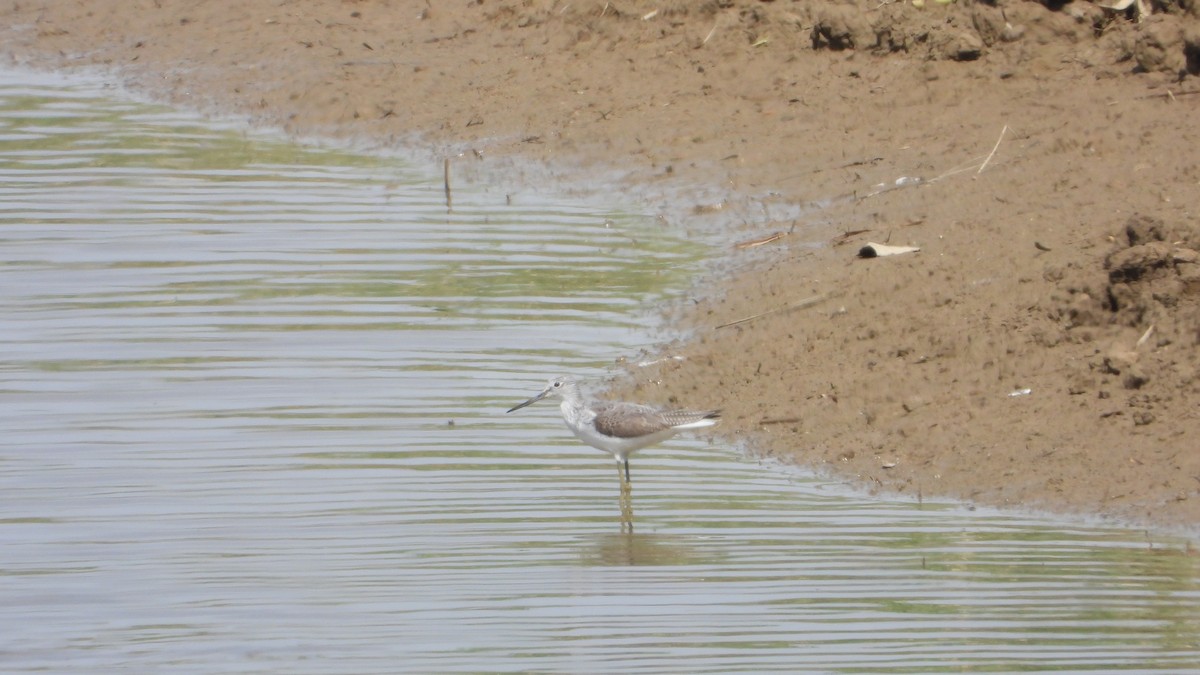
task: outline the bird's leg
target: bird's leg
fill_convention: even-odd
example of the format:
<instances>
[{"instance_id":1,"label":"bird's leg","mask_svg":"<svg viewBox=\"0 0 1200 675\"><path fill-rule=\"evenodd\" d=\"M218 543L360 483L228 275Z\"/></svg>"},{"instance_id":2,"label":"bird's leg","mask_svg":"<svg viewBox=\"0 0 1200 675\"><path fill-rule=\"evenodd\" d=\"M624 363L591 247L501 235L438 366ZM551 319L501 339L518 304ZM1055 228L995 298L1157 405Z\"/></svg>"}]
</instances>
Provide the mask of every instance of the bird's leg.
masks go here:
<instances>
[{"instance_id":1,"label":"bird's leg","mask_svg":"<svg viewBox=\"0 0 1200 675\"><path fill-rule=\"evenodd\" d=\"M626 484L631 484L629 464L628 458L627 457L622 460L624 469L624 480Z\"/></svg>"}]
</instances>

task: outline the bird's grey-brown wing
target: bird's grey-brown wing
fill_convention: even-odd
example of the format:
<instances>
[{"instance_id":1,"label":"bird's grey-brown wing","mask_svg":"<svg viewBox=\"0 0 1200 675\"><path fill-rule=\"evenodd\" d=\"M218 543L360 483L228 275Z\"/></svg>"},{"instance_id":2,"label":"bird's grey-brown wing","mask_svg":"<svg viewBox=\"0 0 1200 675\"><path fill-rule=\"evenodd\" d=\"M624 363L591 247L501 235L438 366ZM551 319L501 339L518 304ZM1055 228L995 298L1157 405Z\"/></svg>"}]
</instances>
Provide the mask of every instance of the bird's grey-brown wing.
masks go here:
<instances>
[{"instance_id":1,"label":"bird's grey-brown wing","mask_svg":"<svg viewBox=\"0 0 1200 675\"><path fill-rule=\"evenodd\" d=\"M592 423L597 431L607 436L622 438L633 438L645 436L665 430L673 426L659 411L650 407L636 404L619 402L601 404L595 407L595 417Z\"/></svg>"}]
</instances>

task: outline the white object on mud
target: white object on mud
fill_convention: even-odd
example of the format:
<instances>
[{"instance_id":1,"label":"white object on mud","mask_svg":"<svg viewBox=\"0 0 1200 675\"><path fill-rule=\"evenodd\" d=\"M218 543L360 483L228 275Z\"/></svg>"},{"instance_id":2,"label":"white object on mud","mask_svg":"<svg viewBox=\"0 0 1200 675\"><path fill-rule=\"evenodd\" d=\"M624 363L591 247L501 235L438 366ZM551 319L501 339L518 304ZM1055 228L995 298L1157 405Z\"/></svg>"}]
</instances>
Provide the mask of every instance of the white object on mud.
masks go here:
<instances>
[{"instance_id":1,"label":"white object on mud","mask_svg":"<svg viewBox=\"0 0 1200 675\"><path fill-rule=\"evenodd\" d=\"M868 258L883 257L915 252L921 251L919 247L907 246L892 246L869 242L859 250L858 256L862 258Z\"/></svg>"}]
</instances>

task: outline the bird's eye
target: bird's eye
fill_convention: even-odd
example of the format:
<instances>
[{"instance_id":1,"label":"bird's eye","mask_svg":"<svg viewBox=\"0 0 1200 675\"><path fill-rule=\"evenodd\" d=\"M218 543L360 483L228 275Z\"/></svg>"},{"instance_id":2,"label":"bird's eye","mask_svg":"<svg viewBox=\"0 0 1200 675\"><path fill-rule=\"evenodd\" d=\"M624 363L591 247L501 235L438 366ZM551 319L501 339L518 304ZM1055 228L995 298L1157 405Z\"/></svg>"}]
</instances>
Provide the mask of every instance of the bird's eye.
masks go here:
<instances>
[{"instance_id":1,"label":"bird's eye","mask_svg":"<svg viewBox=\"0 0 1200 675\"><path fill-rule=\"evenodd\" d=\"M562 386L562 382L557 381L553 383L553 385L555 388L559 388Z\"/></svg>"}]
</instances>

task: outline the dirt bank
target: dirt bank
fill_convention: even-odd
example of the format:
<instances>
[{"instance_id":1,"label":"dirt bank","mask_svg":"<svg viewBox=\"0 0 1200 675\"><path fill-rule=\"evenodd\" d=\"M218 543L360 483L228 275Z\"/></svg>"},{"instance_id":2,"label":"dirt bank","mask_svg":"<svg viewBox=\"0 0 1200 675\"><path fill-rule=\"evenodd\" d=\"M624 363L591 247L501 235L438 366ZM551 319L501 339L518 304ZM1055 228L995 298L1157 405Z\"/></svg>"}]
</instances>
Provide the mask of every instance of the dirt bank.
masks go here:
<instances>
[{"instance_id":1,"label":"dirt bank","mask_svg":"<svg viewBox=\"0 0 1200 675\"><path fill-rule=\"evenodd\" d=\"M634 373L641 397L725 409L724 432L764 454L782 456L884 491L1095 514L1171 526L1200 525L1200 378L1200 230L1200 145L1200 20L1191 1L1153 4L1153 16L1109 12L1089 3L983 2L929 3L725 0L701 2L315 0L246 4L174 0L21 0L0 5L0 34L14 62L45 67L104 66L157 97L204 110L234 111L297 133L349 135L391 145L418 135L422 146L499 177L508 166L540 164L578 184L602 170L642 196L669 195L662 214L687 226L729 228L729 275L699 287L674 319L694 329L695 339L665 349L689 358ZM868 242L920 247L920 252L866 260L855 255Z\"/></svg>"}]
</instances>

